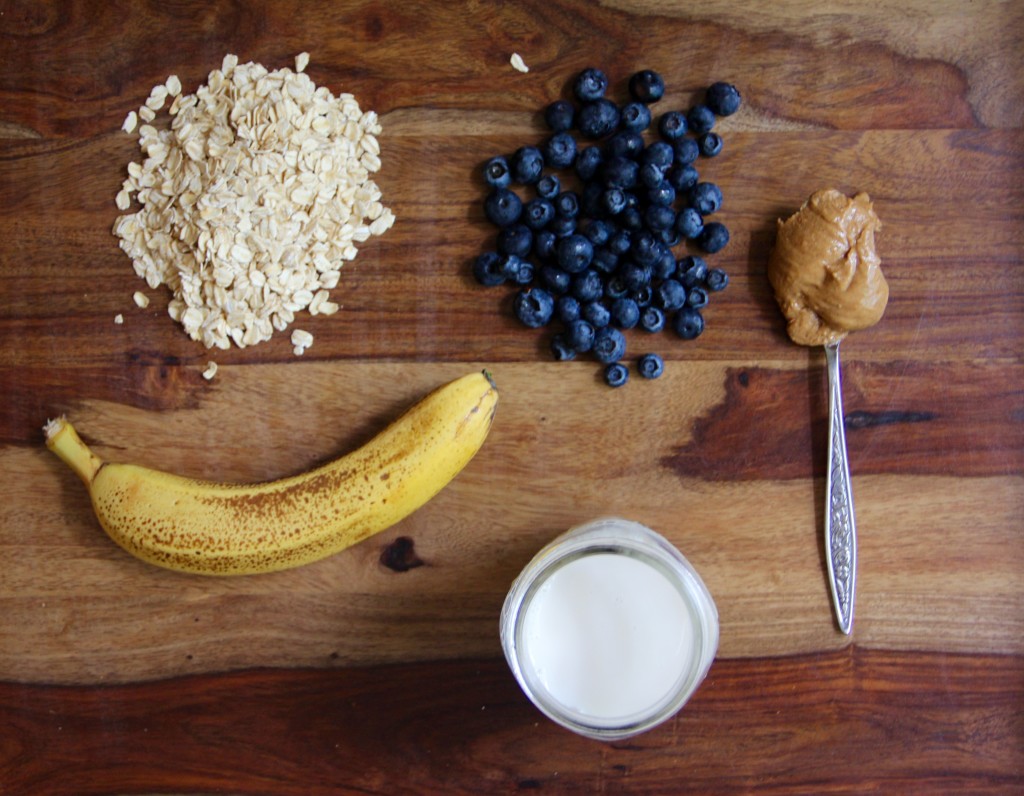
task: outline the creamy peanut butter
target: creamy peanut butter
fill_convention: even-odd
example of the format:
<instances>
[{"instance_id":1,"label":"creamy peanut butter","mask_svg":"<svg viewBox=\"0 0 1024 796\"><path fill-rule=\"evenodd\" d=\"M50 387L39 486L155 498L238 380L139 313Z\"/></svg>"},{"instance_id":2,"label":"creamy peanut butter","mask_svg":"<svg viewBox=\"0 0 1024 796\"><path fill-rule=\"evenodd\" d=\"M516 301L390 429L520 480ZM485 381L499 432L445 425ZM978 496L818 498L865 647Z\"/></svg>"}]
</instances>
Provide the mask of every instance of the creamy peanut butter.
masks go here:
<instances>
[{"instance_id":1,"label":"creamy peanut butter","mask_svg":"<svg viewBox=\"0 0 1024 796\"><path fill-rule=\"evenodd\" d=\"M814 193L797 212L785 221L778 220L777 239L768 264L768 275L778 303L788 322L787 330L791 340L802 345L815 346L837 343L850 332L870 327L880 320L887 304L888 289L875 248L874 234L881 226L868 195L861 192L851 199L836 189L823 189Z\"/></svg>"}]
</instances>

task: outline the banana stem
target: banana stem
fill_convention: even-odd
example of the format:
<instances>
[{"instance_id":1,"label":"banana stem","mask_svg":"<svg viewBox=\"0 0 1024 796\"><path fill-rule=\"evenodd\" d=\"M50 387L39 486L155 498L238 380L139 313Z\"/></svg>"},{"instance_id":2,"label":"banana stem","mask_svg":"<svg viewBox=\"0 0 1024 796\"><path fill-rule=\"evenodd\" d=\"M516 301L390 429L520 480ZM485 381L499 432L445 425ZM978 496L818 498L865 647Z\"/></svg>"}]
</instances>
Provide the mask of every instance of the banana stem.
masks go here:
<instances>
[{"instance_id":1,"label":"banana stem","mask_svg":"<svg viewBox=\"0 0 1024 796\"><path fill-rule=\"evenodd\" d=\"M74 471L88 487L91 483L104 462L96 456L80 438L70 422L62 416L54 420L49 420L44 427L47 447L52 451Z\"/></svg>"}]
</instances>

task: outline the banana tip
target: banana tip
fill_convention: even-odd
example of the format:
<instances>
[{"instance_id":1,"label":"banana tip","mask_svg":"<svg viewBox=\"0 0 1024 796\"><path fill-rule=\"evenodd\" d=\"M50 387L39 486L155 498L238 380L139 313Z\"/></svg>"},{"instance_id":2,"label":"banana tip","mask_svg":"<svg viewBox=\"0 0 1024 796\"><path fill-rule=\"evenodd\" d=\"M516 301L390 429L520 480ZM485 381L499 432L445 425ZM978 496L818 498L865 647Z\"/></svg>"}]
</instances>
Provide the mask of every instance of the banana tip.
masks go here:
<instances>
[{"instance_id":1,"label":"banana tip","mask_svg":"<svg viewBox=\"0 0 1024 796\"><path fill-rule=\"evenodd\" d=\"M66 416L62 415L53 419L48 419L46 423L43 427L43 431L47 442L50 442L67 424Z\"/></svg>"}]
</instances>

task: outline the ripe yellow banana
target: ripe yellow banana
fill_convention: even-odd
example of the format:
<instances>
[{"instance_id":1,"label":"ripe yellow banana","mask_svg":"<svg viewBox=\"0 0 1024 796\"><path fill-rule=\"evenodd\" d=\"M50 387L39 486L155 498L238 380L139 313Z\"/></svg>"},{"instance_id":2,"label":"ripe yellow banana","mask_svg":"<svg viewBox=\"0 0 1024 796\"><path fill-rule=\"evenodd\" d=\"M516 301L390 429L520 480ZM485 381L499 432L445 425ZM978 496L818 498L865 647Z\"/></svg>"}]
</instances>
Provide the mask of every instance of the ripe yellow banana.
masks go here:
<instances>
[{"instance_id":1,"label":"ripe yellow banana","mask_svg":"<svg viewBox=\"0 0 1024 796\"><path fill-rule=\"evenodd\" d=\"M108 535L129 553L147 562L175 570L210 575L252 574L290 568L322 559L393 525L427 502L460 472L486 440L498 399L497 388L485 371L461 377L429 394L364 446L312 471L276 481L252 485L223 484L187 478L135 465L103 462L85 445L66 418L50 421L45 428L47 446L79 475L88 488L95 513Z\"/></svg>"}]
</instances>

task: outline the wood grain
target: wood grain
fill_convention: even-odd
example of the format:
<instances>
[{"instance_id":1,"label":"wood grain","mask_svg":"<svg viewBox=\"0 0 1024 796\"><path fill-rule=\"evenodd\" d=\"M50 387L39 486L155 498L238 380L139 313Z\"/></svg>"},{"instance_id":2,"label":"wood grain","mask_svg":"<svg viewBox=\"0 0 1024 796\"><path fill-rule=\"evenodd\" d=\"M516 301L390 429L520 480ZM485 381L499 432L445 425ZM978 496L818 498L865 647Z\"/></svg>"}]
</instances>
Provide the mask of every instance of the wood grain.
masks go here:
<instances>
[{"instance_id":1,"label":"wood grain","mask_svg":"<svg viewBox=\"0 0 1024 796\"><path fill-rule=\"evenodd\" d=\"M788 343L764 273L776 218L790 214L821 183L871 192L884 226L878 241L892 295L884 323L852 339L847 357L945 361L963 356L1015 358L1023 321L1017 263L1024 224L1024 141L1018 132L997 131L738 133L726 137L730 148L704 171L727 188L723 213L734 239L714 261L731 274L730 289L713 298L706 335L690 344L666 338L661 348L670 359L734 358L734 354L805 361L806 352ZM150 291L134 274L109 231L118 213L111 203L132 153L122 134L112 134L73 150L58 142L32 155L10 153L9 191L0 200L0 234L12 243L0 266L5 301L0 310L0 335L19 344L3 346L0 364L12 384L30 367L104 366L124 370L126 364L176 361L197 364L212 355L188 339L166 315L167 291ZM400 216L392 233L367 245L346 271L336 294L345 309L336 316L308 319L317 342L306 358L386 358L403 360L520 361L538 359L547 342L541 334L525 332L509 313L510 289L481 289L470 277L471 258L494 243L494 234L482 218L483 191L473 173L484 158L524 143L523 135L469 145L465 137L437 147L429 160L420 155L420 134L381 138L386 165L379 182ZM291 361L291 345L283 336L253 349L211 353L219 362ZM104 175L69 186L35 170L35 161L51 162L56 173L74 175L103 167ZM145 312L132 304L131 294L140 287L153 301ZM75 334L89 337L86 352L68 344ZM984 256L973 256L980 230L984 230ZM76 326L61 328L57 319L74 316ZM89 259L69 275L66 264L81 262L85 251ZM122 327L112 324L117 312L127 319ZM54 228L68 230L54 241Z\"/></svg>"},{"instance_id":2,"label":"wood grain","mask_svg":"<svg viewBox=\"0 0 1024 796\"><path fill-rule=\"evenodd\" d=\"M748 657L832 649L846 642L833 631L820 545L824 395L820 371L778 364L775 369L678 361L659 382L607 395L595 391L593 367L584 363L499 365L493 369L502 397L488 444L451 486L406 522L342 555L294 571L227 581L167 572L131 559L102 534L78 478L40 445L10 448L0 462L3 480L32 487L0 510L5 571L0 610L14 638L0 653L0 679L40 682L113 682L246 667L390 662L498 654L496 617L509 584L537 549L562 530L595 516L621 513L663 532L693 561L715 595L723 621L721 655ZM1001 385L1005 370L949 387L941 405L933 404L932 380L915 378L913 369L876 377L868 366L849 369L847 408L873 418L871 406L904 406L935 413L935 419L852 424L850 431L861 560L856 641L869 647L1024 653L1024 548L1016 543L1024 504L1019 432L1006 437L1012 408L987 404L992 427L983 454L958 461L946 453L958 437L944 417L972 414L986 385ZM255 482L300 471L362 442L433 385L463 372L467 366L422 364L399 381L393 364L306 363L225 368L195 408L155 412L106 401L63 405L100 455L206 478ZM381 551L398 536L408 537L425 565L400 574L380 564ZM242 416L238 404L273 406L274 378L283 370L301 370L286 406ZM586 408L552 399L555 373L564 395L592 396ZM613 429L614 449L604 450L604 429ZM970 536L970 543L950 552L948 542ZM594 454L580 456L581 440L590 439ZM291 417L319 419L296 428ZM770 516L757 513L758 505L775 506ZM762 414L772 422L750 426ZM864 393L881 403L860 403Z\"/></svg>"},{"instance_id":3,"label":"wood grain","mask_svg":"<svg viewBox=\"0 0 1024 796\"><path fill-rule=\"evenodd\" d=\"M0 763L8 793L86 793L229 792L252 794L431 793L784 793L829 794L864 792L1002 794L1019 787L1024 766L1020 737L1024 730L1024 670L1019 657L918 655L848 649L794 658L716 662L695 698L670 722L638 738L610 745L579 738L547 721L526 701L502 662L492 659L374 669L257 671L110 688L43 688L0 684L0 713L7 727Z\"/></svg>"},{"instance_id":4,"label":"wood grain","mask_svg":"<svg viewBox=\"0 0 1024 796\"><path fill-rule=\"evenodd\" d=\"M794 0L759 6L723 0L684 5L666 0L479 2L67 3L0 1L0 793L384 792L1013 793L1024 787L1024 579L1024 132L1024 7L1013 1L866 0L853 6ZM312 79L380 113L383 168L377 180L399 221L343 271L337 316L303 319L316 344L297 359L285 335L245 351L209 352L189 340L166 314L168 292L145 288L115 243L113 198L138 147L119 125L171 73L192 92L228 52L278 68L305 50ZM546 137L539 111L591 63L607 69L618 100L632 71L654 67L669 85L661 110L690 106L713 79L735 81L745 96L742 112L719 123L726 149L700 172L723 187L731 244L713 259L732 279L707 310L707 331L695 342L630 334L630 355L656 349L669 365L660 381L605 390L594 362L551 363L545 334L525 331L509 313L511 291L476 286L469 265L495 238L482 213L481 162ZM64 411L101 455L224 480L257 480L297 472L361 443L437 383L483 365L493 370L503 394L491 439L468 469L430 505L379 537L311 567L264 577L212 580L164 572L130 559L101 533L80 483L42 447L41 424ZM603 513L625 514L664 532L695 564L716 596L723 641L709 680L676 721L627 745L601 746L560 732L524 701L499 656L496 619L508 583L541 545L569 526ZM882 323L844 342L844 397L860 542L857 617L852 641L833 629L821 542L826 406L823 354L790 344L764 274L776 222L823 185L870 193L883 223L878 243L892 295ZM211 358L221 366L212 383L200 375ZM508 65L514 51L531 67L525 75ZM143 311L130 298L139 289L152 299Z\"/></svg>"}]
</instances>

